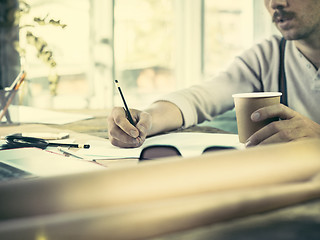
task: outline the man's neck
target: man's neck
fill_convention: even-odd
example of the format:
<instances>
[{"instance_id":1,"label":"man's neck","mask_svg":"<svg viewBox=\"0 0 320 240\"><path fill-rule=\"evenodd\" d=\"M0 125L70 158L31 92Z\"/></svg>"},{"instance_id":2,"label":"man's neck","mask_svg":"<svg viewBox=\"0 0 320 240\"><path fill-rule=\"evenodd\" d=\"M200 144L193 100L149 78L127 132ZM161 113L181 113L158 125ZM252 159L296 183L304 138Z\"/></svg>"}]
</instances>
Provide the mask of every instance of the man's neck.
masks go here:
<instances>
[{"instance_id":1,"label":"man's neck","mask_svg":"<svg viewBox=\"0 0 320 240\"><path fill-rule=\"evenodd\" d=\"M320 42L319 40L320 38L314 40L294 40L295 45L304 56L318 69L320 68Z\"/></svg>"}]
</instances>

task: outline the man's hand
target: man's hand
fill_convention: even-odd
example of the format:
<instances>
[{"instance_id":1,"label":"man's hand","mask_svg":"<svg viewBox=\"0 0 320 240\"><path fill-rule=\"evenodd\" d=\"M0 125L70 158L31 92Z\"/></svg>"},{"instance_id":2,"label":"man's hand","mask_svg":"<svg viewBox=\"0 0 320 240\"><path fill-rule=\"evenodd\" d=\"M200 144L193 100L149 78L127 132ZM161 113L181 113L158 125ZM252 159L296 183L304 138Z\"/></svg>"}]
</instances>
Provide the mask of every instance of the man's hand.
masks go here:
<instances>
[{"instance_id":1,"label":"man's hand","mask_svg":"<svg viewBox=\"0 0 320 240\"><path fill-rule=\"evenodd\" d=\"M282 120L273 122L269 124L255 133L247 140L246 145L247 147L262 144L277 143L282 142L286 142L309 138L320 138L320 125L306 117L285 106L281 104L261 108L252 113L251 117L252 121L257 122L270 118L278 117Z\"/></svg>"},{"instance_id":2,"label":"man's hand","mask_svg":"<svg viewBox=\"0 0 320 240\"><path fill-rule=\"evenodd\" d=\"M123 108L117 107L114 108L108 118L108 130L109 138L112 144L116 146L125 148L136 147L140 147L144 142L147 136L149 136L168 131L181 127L183 123L183 119L182 114L180 110L175 104L165 101L157 101L149 106L146 110L142 111L134 109L129 109L136 126L132 126L126 117L126 114Z\"/></svg>"},{"instance_id":3,"label":"man's hand","mask_svg":"<svg viewBox=\"0 0 320 240\"><path fill-rule=\"evenodd\" d=\"M132 117L136 124L136 126L134 126L130 123L126 117L126 114L123 108L119 107L115 107L112 111L108 118L108 129L109 139L113 145L124 148L137 147L141 146L145 140L148 133L151 128L152 123L150 114L146 112L133 109L130 109L130 113L132 114Z\"/></svg>"}]
</instances>

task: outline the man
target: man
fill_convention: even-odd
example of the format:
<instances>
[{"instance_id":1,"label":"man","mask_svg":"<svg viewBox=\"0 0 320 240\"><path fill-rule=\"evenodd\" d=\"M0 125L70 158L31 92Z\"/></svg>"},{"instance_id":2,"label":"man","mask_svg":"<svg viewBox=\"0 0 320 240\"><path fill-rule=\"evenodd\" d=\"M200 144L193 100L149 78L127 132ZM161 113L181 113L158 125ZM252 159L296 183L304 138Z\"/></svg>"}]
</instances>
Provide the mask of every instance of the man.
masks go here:
<instances>
[{"instance_id":1,"label":"man","mask_svg":"<svg viewBox=\"0 0 320 240\"><path fill-rule=\"evenodd\" d=\"M122 108L115 107L108 119L108 125L109 137L112 144L121 147L139 147L144 141L146 136L183 127L187 127L204 121L233 108L232 94L242 92L279 91L280 52L279 48L281 37L274 36L269 39L251 48L235 59L227 70L206 83L173 93L152 104L149 108L143 111L131 110L136 126L130 124ZM255 133L247 140L246 146L252 146L263 144L292 141L308 138L320 138L320 48L320 0L265 0L265 6L271 15L274 22L286 41L284 49L284 70L286 78L286 89L288 97L288 107L282 104L267 107L259 109L252 114L252 121L262 121L268 118L278 117L282 120L273 122Z\"/></svg>"}]
</instances>

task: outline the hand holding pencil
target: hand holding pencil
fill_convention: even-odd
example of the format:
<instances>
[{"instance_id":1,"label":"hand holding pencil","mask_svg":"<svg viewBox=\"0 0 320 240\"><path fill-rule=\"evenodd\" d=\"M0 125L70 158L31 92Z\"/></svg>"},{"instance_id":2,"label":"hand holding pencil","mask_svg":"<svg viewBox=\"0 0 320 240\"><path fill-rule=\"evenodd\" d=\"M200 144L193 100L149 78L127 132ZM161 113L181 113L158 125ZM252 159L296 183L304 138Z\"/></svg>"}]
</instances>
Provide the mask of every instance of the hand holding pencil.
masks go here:
<instances>
[{"instance_id":1,"label":"hand holding pencil","mask_svg":"<svg viewBox=\"0 0 320 240\"><path fill-rule=\"evenodd\" d=\"M148 108L143 111L133 109L129 109L124 99L124 96L118 84L118 80L115 82L125 106L125 111L120 107L113 108L111 113L108 118L108 128L109 140L113 145L124 148L132 148L141 146L145 140L147 136L149 136L172 130L177 129L183 125L183 117L179 108L173 103L166 101L157 101L151 104Z\"/></svg>"},{"instance_id":2,"label":"hand holding pencil","mask_svg":"<svg viewBox=\"0 0 320 240\"><path fill-rule=\"evenodd\" d=\"M150 114L144 111L133 109L129 109L123 93L121 89L117 80L115 80L115 83L120 95L124 105L124 107L115 107L112 111L108 118L108 131L109 139L113 145L121 147L130 148L137 147L141 146L144 141L151 127L151 118Z\"/></svg>"},{"instance_id":3,"label":"hand holding pencil","mask_svg":"<svg viewBox=\"0 0 320 240\"><path fill-rule=\"evenodd\" d=\"M127 118L127 114L122 107L113 107L112 111L108 117L108 136L111 143L116 146L124 148L133 148L141 146L145 140L151 126L151 116L146 112L135 109L129 109L133 119L137 119L136 126L132 125Z\"/></svg>"}]
</instances>

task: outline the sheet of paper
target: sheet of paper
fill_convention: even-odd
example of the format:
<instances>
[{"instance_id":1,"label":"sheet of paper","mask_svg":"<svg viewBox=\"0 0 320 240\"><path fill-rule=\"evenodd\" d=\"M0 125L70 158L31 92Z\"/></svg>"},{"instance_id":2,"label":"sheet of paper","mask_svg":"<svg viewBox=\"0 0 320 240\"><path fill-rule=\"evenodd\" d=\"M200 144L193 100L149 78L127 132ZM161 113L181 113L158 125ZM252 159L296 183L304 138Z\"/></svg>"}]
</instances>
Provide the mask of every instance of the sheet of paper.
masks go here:
<instances>
[{"instance_id":1,"label":"sheet of paper","mask_svg":"<svg viewBox=\"0 0 320 240\"><path fill-rule=\"evenodd\" d=\"M50 152L36 148L17 148L19 149L0 150L0 161L2 162L31 173L37 176L52 176L63 175L67 174L80 173L106 169L98 164L64 156L63 155Z\"/></svg>"},{"instance_id":2,"label":"sheet of paper","mask_svg":"<svg viewBox=\"0 0 320 240\"><path fill-rule=\"evenodd\" d=\"M206 147L213 146L223 146L234 147L238 149L244 148L244 145L239 142L238 135L234 134L220 134L208 133L186 132L179 133L174 133L156 136L151 138L147 139L143 147L156 144L161 145L171 145L176 146L182 155L182 156L187 157L201 155L203 151Z\"/></svg>"},{"instance_id":3,"label":"sheet of paper","mask_svg":"<svg viewBox=\"0 0 320 240\"><path fill-rule=\"evenodd\" d=\"M113 146L109 141L104 141L94 140L86 142L91 145L89 149L81 149L76 152L76 155L83 158L92 159L98 160L98 159L102 160L103 159L113 159L134 158L138 158L141 151L141 148L120 148Z\"/></svg>"},{"instance_id":4,"label":"sheet of paper","mask_svg":"<svg viewBox=\"0 0 320 240\"><path fill-rule=\"evenodd\" d=\"M97 159L106 159L129 158L138 158L143 148L152 145L171 145L176 146L184 157L188 157L200 155L206 147L211 146L227 146L234 147L238 149L244 148L243 144L239 142L238 135L234 134L221 134L207 133L185 132L179 133L172 133L161 135L156 136L146 139L145 143L139 148L130 148L126 149L113 146L110 142L102 141L92 141L88 142L90 145L90 149L80 149L77 153L88 158Z\"/></svg>"},{"instance_id":5,"label":"sheet of paper","mask_svg":"<svg viewBox=\"0 0 320 240\"><path fill-rule=\"evenodd\" d=\"M53 124L65 124L77 121L82 120L93 118L92 116L84 114L78 114L62 112L36 108L27 106L11 106L13 112L19 112L16 114L18 119L13 119L11 120L16 121L22 123L32 123Z\"/></svg>"}]
</instances>

